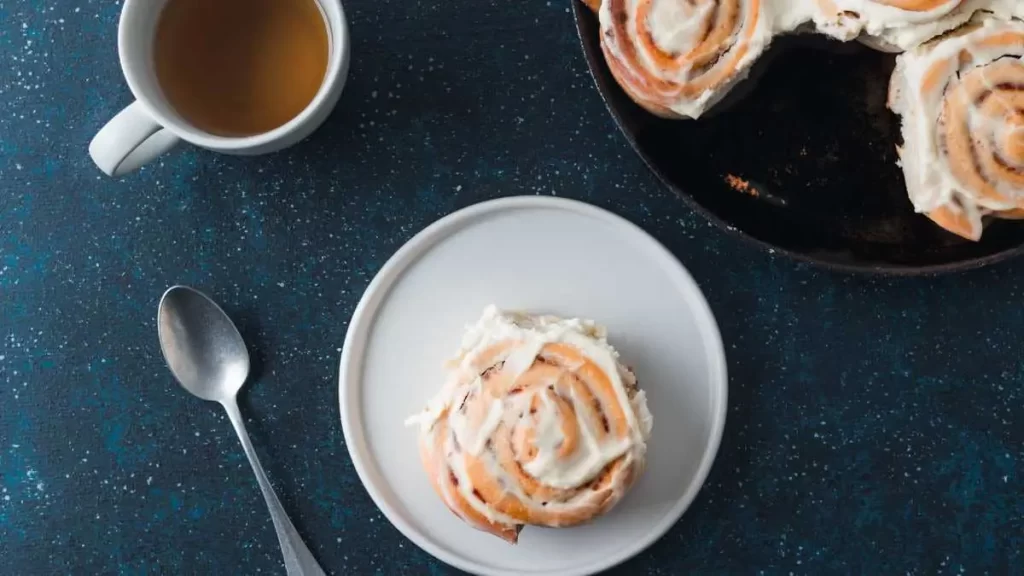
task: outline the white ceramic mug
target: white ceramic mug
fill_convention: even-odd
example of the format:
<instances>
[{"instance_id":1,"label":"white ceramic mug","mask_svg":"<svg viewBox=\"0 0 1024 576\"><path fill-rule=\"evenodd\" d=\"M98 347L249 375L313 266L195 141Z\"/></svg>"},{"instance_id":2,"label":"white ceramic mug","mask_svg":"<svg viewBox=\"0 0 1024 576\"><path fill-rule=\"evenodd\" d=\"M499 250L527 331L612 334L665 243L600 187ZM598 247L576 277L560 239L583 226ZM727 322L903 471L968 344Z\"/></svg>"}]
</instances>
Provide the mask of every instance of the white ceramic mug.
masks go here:
<instances>
[{"instance_id":1,"label":"white ceramic mug","mask_svg":"<svg viewBox=\"0 0 1024 576\"><path fill-rule=\"evenodd\" d=\"M285 124L268 132L247 137L227 137L211 134L196 128L178 114L164 96L155 75L153 52L156 26L163 7L169 0L125 0L119 24L118 37L119 58L123 73L136 101L120 112L101 129L90 143L89 152L96 165L108 175L119 176L135 170L170 149L181 140L218 152L240 155L252 155L272 152L294 144L309 135L326 119L338 100L347 76L350 53L349 35L341 0L317 0L323 12L328 29L329 51L328 67L321 87L313 99L300 114Z\"/></svg>"}]
</instances>

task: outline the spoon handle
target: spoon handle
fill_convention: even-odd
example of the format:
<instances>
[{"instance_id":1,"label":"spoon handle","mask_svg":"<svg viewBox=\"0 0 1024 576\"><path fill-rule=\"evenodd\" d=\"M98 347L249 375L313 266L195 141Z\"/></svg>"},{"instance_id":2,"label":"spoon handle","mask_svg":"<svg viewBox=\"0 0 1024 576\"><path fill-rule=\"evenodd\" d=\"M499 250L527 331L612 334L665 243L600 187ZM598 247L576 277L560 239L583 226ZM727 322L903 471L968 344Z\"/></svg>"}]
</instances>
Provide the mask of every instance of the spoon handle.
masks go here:
<instances>
[{"instance_id":1,"label":"spoon handle","mask_svg":"<svg viewBox=\"0 0 1024 576\"><path fill-rule=\"evenodd\" d=\"M320 576L325 574L297 532L284 510L269 482L260 464L247 433L235 399L231 399L221 402L241 442L255 475L271 515L284 558L284 562L288 576Z\"/></svg>"}]
</instances>

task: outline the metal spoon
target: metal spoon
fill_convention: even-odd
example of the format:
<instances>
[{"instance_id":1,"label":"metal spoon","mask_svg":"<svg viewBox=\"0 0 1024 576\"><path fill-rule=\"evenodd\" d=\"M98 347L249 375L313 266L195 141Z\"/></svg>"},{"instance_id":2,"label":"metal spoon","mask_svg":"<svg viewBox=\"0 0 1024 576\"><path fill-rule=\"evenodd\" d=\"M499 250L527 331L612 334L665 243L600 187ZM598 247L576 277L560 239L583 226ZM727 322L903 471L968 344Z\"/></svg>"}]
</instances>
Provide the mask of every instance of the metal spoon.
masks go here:
<instances>
[{"instance_id":1,"label":"metal spoon","mask_svg":"<svg viewBox=\"0 0 1024 576\"><path fill-rule=\"evenodd\" d=\"M160 301L157 320L159 339L163 355L174 376L185 389L199 398L220 403L226 410L252 467L270 512L283 554L288 576L324 575L324 573L290 521L265 475L245 429L236 401L236 396L247 378L250 367L249 356L242 337L230 319L220 307L203 293L185 286L174 286L166 291Z\"/></svg>"}]
</instances>

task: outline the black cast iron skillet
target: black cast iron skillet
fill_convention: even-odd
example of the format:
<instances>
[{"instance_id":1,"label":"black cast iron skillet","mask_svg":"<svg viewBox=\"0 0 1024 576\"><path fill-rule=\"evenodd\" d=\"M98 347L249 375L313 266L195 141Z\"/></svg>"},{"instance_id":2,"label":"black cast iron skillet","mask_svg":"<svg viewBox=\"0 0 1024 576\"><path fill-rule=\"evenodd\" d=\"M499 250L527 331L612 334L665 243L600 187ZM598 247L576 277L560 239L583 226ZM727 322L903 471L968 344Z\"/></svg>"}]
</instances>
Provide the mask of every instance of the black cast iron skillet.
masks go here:
<instances>
[{"instance_id":1,"label":"black cast iron skillet","mask_svg":"<svg viewBox=\"0 0 1024 576\"><path fill-rule=\"evenodd\" d=\"M638 154L667 187L713 222L766 248L833 269L903 275L940 273L980 267L1024 252L1024 222L996 221L987 226L981 242L971 242L952 235L912 210L896 160L896 145L901 142L899 120L886 107L888 83L894 64L894 55L880 53L856 43L841 43L810 35L779 37L735 95L700 120L663 120L644 111L621 90L607 68L600 45L597 17L577 0L572 0L578 29L589 68L612 116Z\"/></svg>"}]
</instances>

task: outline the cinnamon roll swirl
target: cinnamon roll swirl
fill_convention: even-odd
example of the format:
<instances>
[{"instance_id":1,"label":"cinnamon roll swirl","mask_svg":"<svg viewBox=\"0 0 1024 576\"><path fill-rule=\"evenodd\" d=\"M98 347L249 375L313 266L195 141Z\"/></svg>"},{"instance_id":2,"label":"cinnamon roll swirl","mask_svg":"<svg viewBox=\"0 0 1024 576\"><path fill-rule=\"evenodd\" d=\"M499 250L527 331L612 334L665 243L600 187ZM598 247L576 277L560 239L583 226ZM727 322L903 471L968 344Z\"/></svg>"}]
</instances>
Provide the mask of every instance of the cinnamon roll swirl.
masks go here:
<instances>
[{"instance_id":1,"label":"cinnamon roll swirl","mask_svg":"<svg viewBox=\"0 0 1024 576\"><path fill-rule=\"evenodd\" d=\"M617 354L605 339L603 329L589 322L500 312L490 306L476 325L469 330L457 359L452 361L448 381L422 414L409 419L420 424L420 453L432 486L450 510L470 525L515 543L524 525L570 526L586 522L614 507L642 472L651 423L644 393L638 389L632 372L619 363Z\"/></svg>"},{"instance_id":2,"label":"cinnamon roll swirl","mask_svg":"<svg viewBox=\"0 0 1024 576\"><path fill-rule=\"evenodd\" d=\"M902 117L904 144L899 152L910 198L918 212L924 213L942 227L965 238L977 240L981 237L984 217L1020 218L1024 204L1024 21L976 20L945 36L899 56L890 87L889 107Z\"/></svg>"},{"instance_id":3,"label":"cinnamon roll swirl","mask_svg":"<svg viewBox=\"0 0 1024 576\"><path fill-rule=\"evenodd\" d=\"M763 0L602 0L600 4L601 45L610 69L619 84L637 103L657 115L672 118L696 118L724 97L733 86L747 75L750 67L768 46L772 36L771 22L763 7Z\"/></svg>"}]
</instances>

